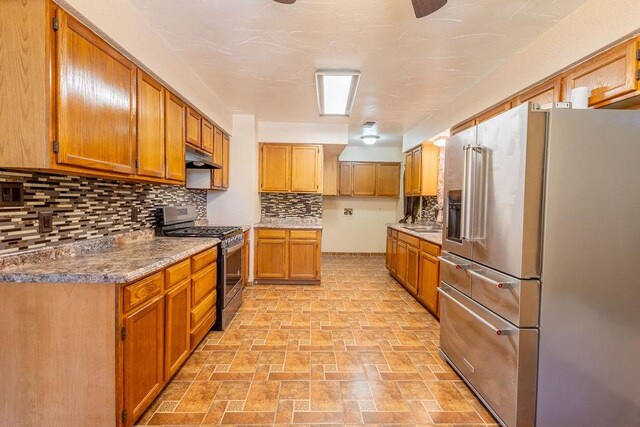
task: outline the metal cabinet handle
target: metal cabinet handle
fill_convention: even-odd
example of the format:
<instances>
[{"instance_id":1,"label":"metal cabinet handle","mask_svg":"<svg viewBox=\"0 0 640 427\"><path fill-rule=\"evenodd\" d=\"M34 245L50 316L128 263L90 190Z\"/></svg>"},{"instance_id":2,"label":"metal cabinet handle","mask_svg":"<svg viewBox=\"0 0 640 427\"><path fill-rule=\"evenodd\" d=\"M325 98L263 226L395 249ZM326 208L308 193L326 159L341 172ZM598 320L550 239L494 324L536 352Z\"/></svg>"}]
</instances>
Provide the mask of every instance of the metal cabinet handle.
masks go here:
<instances>
[{"instance_id":1,"label":"metal cabinet handle","mask_svg":"<svg viewBox=\"0 0 640 427\"><path fill-rule=\"evenodd\" d=\"M510 329L502 329L498 328L471 310L463 304L454 298L441 288L437 288L437 291L448 299L456 304L465 311L485 326L495 332L497 336L502 336L510 334L514 330Z\"/></svg>"},{"instance_id":2,"label":"metal cabinet handle","mask_svg":"<svg viewBox=\"0 0 640 427\"><path fill-rule=\"evenodd\" d=\"M469 271L471 267L471 264L458 264L440 256L438 258L440 261L445 263L459 270L465 270Z\"/></svg>"},{"instance_id":3,"label":"metal cabinet handle","mask_svg":"<svg viewBox=\"0 0 640 427\"><path fill-rule=\"evenodd\" d=\"M494 286L499 289L506 289L510 287L514 283L510 282L499 282L481 274L474 270L468 270L468 273L473 276L482 281L490 284Z\"/></svg>"}]
</instances>

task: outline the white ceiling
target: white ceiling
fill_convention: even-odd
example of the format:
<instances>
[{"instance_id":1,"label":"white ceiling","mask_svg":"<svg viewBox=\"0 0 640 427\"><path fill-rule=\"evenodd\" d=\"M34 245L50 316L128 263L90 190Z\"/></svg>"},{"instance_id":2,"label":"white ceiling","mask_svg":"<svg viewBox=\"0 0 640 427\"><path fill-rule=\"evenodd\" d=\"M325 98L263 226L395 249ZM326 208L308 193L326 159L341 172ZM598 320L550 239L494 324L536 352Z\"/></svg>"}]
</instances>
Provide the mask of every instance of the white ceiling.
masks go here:
<instances>
[{"instance_id":1,"label":"white ceiling","mask_svg":"<svg viewBox=\"0 0 640 427\"><path fill-rule=\"evenodd\" d=\"M588 0L451 0L443 9L425 18L415 19L410 0L299 0L293 5L283 5L267 0L131 0L171 46L236 113L255 114L260 121L349 123L349 145L360 145L361 124L369 119L378 122L379 145L401 145L402 135L471 87L501 63ZM362 77L351 119L319 118L317 107L314 74L318 68L347 68L361 70Z\"/></svg>"}]
</instances>

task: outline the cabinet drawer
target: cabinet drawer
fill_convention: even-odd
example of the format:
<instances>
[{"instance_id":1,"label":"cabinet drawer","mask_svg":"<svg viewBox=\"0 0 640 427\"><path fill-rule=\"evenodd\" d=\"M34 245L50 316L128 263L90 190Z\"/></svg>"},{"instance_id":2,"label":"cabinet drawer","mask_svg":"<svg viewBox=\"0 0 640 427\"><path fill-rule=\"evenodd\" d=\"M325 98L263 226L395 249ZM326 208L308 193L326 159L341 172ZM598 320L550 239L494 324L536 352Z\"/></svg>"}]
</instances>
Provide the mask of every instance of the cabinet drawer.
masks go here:
<instances>
[{"instance_id":1,"label":"cabinet drawer","mask_svg":"<svg viewBox=\"0 0 640 427\"><path fill-rule=\"evenodd\" d=\"M207 295L199 304L197 304L191 311L191 325L198 325L207 314L213 309L215 310L216 303L217 299L217 292L215 291Z\"/></svg>"},{"instance_id":2,"label":"cabinet drawer","mask_svg":"<svg viewBox=\"0 0 640 427\"><path fill-rule=\"evenodd\" d=\"M139 306L149 300L159 295L163 292L163 272L159 272L128 286L124 288L123 312L125 313Z\"/></svg>"},{"instance_id":3,"label":"cabinet drawer","mask_svg":"<svg viewBox=\"0 0 640 427\"><path fill-rule=\"evenodd\" d=\"M439 256L441 251L440 246L437 245L426 241L421 241L421 249L424 253L425 252L434 256Z\"/></svg>"},{"instance_id":4,"label":"cabinet drawer","mask_svg":"<svg viewBox=\"0 0 640 427\"><path fill-rule=\"evenodd\" d=\"M287 230L279 229L260 229L256 232L258 233L258 238L266 238L285 239L286 237Z\"/></svg>"},{"instance_id":5,"label":"cabinet drawer","mask_svg":"<svg viewBox=\"0 0 640 427\"><path fill-rule=\"evenodd\" d=\"M392 229L388 227L387 230L387 236L392 237L393 233L392 234Z\"/></svg>"},{"instance_id":6,"label":"cabinet drawer","mask_svg":"<svg viewBox=\"0 0 640 427\"><path fill-rule=\"evenodd\" d=\"M290 239L315 240L317 239L317 231L315 230L291 230L290 233Z\"/></svg>"},{"instance_id":7,"label":"cabinet drawer","mask_svg":"<svg viewBox=\"0 0 640 427\"><path fill-rule=\"evenodd\" d=\"M396 239L398 238L398 236L399 232L397 230L393 230L392 228L391 233L392 237Z\"/></svg>"},{"instance_id":8,"label":"cabinet drawer","mask_svg":"<svg viewBox=\"0 0 640 427\"><path fill-rule=\"evenodd\" d=\"M199 303L201 301L212 291L216 289L216 271L217 263L214 263L202 270L192 276L192 284L191 299L192 307Z\"/></svg>"},{"instance_id":9,"label":"cabinet drawer","mask_svg":"<svg viewBox=\"0 0 640 427\"><path fill-rule=\"evenodd\" d=\"M189 259L187 259L166 269L165 276L165 288L168 290L173 286L186 279L190 276L191 272L191 264Z\"/></svg>"},{"instance_id":10,"label":"cabinet drawer","mask_svg":"<svg viewBox=\"0 0 640 427\"><path fill-rule=\"evenodd\" d=\"M196 347L199 342L203 339L215 323L216 317L216 311L212 310L209 314L206 315L202 322L193 329L190 335L190 346L192 350Z\"/></svg>"},{"instance_id":11,"label":"cabinet drawer","mask_svg":"<svg viewBox=\"0 0 640 427\"><path fill-rule=\"evenodd\" d=\"M210 264L217 259L217 248L214 248L207 250L196 255L191 258L191 262L192 272L195 272Z\"/></svg>"},{"instance_id":12,"label":"cabinet drawer","mask_svg":"<svg viewBox=\"0 0 640 427\"><path fill-rule=\"evenodd\" d=\"M535 407L535 394L529 391L535 389L537 370L537 353L538 331L534 329L519 329L447 285L442 285L440 302L441 308L441 350L457 369L466 381L473 386L506 425L513 426L533 426Z\"/></svg>"},{"instance_id":13,"label":"cabinet drawer","mask_svg":"<svg viewBox=\"0 0 640 427\"><path fill-rule=\"evenodd\" d=\"M399 233L398 235L398 239L407 243L412 246L416 248L420 248L420 239L416 237L408 235L403 233Z\"/></svg>"}]
</instances>

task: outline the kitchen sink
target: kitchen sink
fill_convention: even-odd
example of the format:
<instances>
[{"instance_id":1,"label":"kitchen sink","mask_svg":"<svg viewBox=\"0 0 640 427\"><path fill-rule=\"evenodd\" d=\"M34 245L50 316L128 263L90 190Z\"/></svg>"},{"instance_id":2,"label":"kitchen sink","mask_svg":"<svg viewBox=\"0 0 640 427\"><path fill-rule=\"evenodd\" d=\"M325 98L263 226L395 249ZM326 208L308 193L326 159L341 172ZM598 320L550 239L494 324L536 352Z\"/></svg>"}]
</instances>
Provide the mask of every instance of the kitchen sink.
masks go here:
<instances>
[{"instance_id":1,"label":"kitchen sink","mask_svg":"<svg viewBox=\"0 0 640 427\"><path fill-rule=\"evenodd\" d=\"M431 226L415 225L410 225L408 226L403 226L403 228L416 232L423 233L438 233L442 231L442 229L438 227Z\"/></svg>"}]
</instances>

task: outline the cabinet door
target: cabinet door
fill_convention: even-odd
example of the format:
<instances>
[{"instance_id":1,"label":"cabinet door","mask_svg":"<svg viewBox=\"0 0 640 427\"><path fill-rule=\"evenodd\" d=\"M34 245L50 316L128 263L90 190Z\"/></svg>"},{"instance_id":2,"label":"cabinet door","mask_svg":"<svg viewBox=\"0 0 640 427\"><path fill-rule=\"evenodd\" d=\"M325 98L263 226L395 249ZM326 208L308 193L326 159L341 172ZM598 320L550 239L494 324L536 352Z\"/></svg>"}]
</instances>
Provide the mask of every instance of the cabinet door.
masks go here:
<instances>
[{"instance_id":1,"label":"cabinet door","mask_svg":"<svg viewBox=\"0 0 640 427\"><path fill-rule=\"evenodd\" d=\"M184 102L179 98L166 90L165 95L165 131L166 171L166 179L178 181L184 181L186 176L185 163L185 112L186 108Z\"/></svg>"},{"instance_id":2,"label":"cabinet door","mask_svg":"<svg viewBox=\"0 0 640 427\"><path fill-rule=\"evenodd\" d=\"M314 146L293 146L291 149L291 191L299 193L315 193L320 192L320 185L322 173L321 169L321 151L320 147Z\"/></svg>"},{"instance_id":3,"label":"cabinet door","mask_svg":"<svg viewBox=\"0 0 640 427\"><path fill-rule=\"evenodd\" d=\"M477 119L474 118L459 124L455 126L451 129L451 136L455 135L476 125L477 125Z\"/></svg>"},{"instance_id":4,"label":"cabinet door","mask_svg":"<svg viewBox=\"0 0 640 427\"><path fill-rule=\"evenodd\" d=\"M223 164L224 160L223 151L223 132L219 129L215 127L214 134L214 141L213 158L213 162L224 166ZM223 184L223 169L216 169L212 172L213 174L213 187L218 188L222 188Z\"/></svg>"},{"instance_id":5,"label":"cabinet door","mask_svg":"<svg viewBox=\"0 0 640 427\"><path fill-rule=\"evenodd\" d=\"M201 134L202 142L201 146L202 150L209 153L213 153L214 149L214 128L212 124L203 118L201 121Z\"/></svg>"},{"instance_id":6,"label":"cabinet door","mask_svg":"<svg viewBox=\"0 0 640 427\"><path fill-rule=\"evenodd\" d=\"M394 240L391 236L387 236L386 247L386 268L391 272L395 272L395 251Z\"/></svg>"},{"instance_id":7,"label":"cabinet door","mask_svg":"<svg viewBox=\"0 0 640 427\"><path fill-rule=\"evenodd\" d=\"M558 78L542 84L519 95L515 98L514 105L520 105L527 102L531 102L539 104L544 104L561 101L561 78Z\"/></svg>"},{"instance_id":8,"label":"cabinet door","mask_svg":"<svg viewBox=\"0 0 640 427\"><path fill-rule=\"evenodd\" d=\"M245 286L248 282L249 276L250 252L251 245L249 232L244 232L244 242L242 250L242 281Z\"/></svg>"},{"instance_id":9,"label":"cabinet door","mask_svg":"<svg viewBox=\"0 0 640 427\"><path fill-rule=\"evenodd\" d=\"M439 149L437 146L430 144L426 144L422 146L421 153L421 175L420 196L436 196L438 191L439 156Z\"/></svg>"},{"instance_id":10,"label":"cabinet door","mask_svg":"<svg viewBox=\"0 0 640 427\"><path fill-rule=\"evenodd\" d=\"M56 55L58 69L57 112L57 136L58 142L57 163L77 167L127 174L134 174L136 95L136 66L63 10L57 9L61 29L57 33Z\"/></svg>"},{"instance_id":11,"label":"cabinet door","mask_svg":"<svg viewBox=\"0 0 640 427\"><path fill-rule=\"evenodd\" d=\"M586 86L592 91L589 100L589 106L601 107L636 92L638 85L636 78L638 63L636 56L638 49L638 42L636 38L629 42L614 48L576 67L565 76L565 100L570 101L571 90L577 87Z\"/></svg>"},{"instance_id":12,"label":"cabinet door","mask_svg":"<svg viewBox=\"0 0 640 427\"><path fill-rule=\"evenodd\" d=\"M410 245L407 245L407 272L405 285L408 290L415 295L418 289L419 269L420 260L418 255L420 254L419 249L414 247Z\"/></svg>"},{"instance_id":13,"label":"cabinet door","mask_svg":"<svg viewBox=\"0 0 640 427\"><path fill-rule=\"evenodd\" d=\"M340 162L339 167L339 195L351 196L353 192L353 167L352 163Z\"/></svg>"},{"instance_id":14,"label":"cabinet door","mask_svg":"<svg viewBox=\"0 0 640 427\"><path fill-rule=\"evenodd\" d=\"M137 174L142 176L164 178L165 170L165 153L164 120L165 88L150 76L141 70L138 70L137 89L137 149L138 165Z\"/></svg>"},{"instance_id":15,"label":"cabinet door","mask_svg":"<svg viewBox=\"0 0 640 427\"><path fill-rule=\"evenodd\" d=\"M165 294L165 378L168 379L174 375L188 356L190 351L190 292L191 286L190 279L187 279Z\"/></svg>"},{"instance_id":16,"label":"cabinet door","mask_svg":"<svg viewBox=\"0 0 640 427\"><path fill-rule=\"evenodd\" d=\"M126 330L126 337L124 341L124 405L130 419L137 419L162 389L164 368L163 364L164 344L164 296L159 296L124 319L124 326Z\"/></svg>"},{"instance_id":17,"label":"cabinet door","mask_svg":"<svg viewBox=\"0 0 640 427\"><path fill-rule=\"evenodd\" d=\"M286 279L288 270L287 240L283 239L258 239L256 250L256 278L261 279Z\"/></svg>"},{"instance_id":18,"label":"cabinet door","mask_svg":"<svg viewBox=\"0 0 640 427\"><path fill-rule=\"evenodd\" d=\"M230 168L229 170L230 158L230 140L227 135L223 135L223 164L222 187L226 189L229 188L229 176Z\"/></svg>"},{"instance_id":19,"label":"cabinet door","mask_svg":"<svg viewBox=\"0 0 640 427\"><path fill-rule=\"evenodd\" d=\"M396 274L398 279L400 283L404 285L406 281L407 277L407 244L398 240L396 248Z\"/></svg>"},{"instance_id":20,"label":"cabinet door","mask_svg":"<svg viewBox=\"0 0 640 427\"><path fill-rule=\"evenodd\" d=\"M260 191L265 192L290 192L290 180L291 174L290 170L291 162L291 147L281 145L265 144L261 146L260 159Z\"/></svg>"},{"instance_id":21,"label":"cabinet door","mask_svg":"<svg viewBox=\"0 0 640 427\"><path fill-rule=\"evenodd\" d=\"M338 183L339 169L338 167L339 163L337 154L331 154L323 153L323 190L322 194L326 196L336 196L338 193Z\"/></svg>"},{"instance_id":22,"label":"cabinet door","mask_svg":"<svg viewBox=\"0 0 640 427\"><path fill-rule=\"evenodd\" d=\"M352 192L353 196L375 196L376 184L376 163L353 163L353 187Z\"/></svg>"},{"instance_id":23,"label":"cabinet door","mask_svg":"<svg viewBox=\"0 0 640 427\"><path fill-rule=\"evenodd\" d=\"M412 172L413 174L412 167L412 152L408 152L410 153L405 153L405 161L404 188L404 192L405 196L412 196Z\"/></svg>"},{"instance_id":24,"label":"cabinet door","mask_svg":"<svg viewBox=\"0 0 640 427\"><path fill-rule=\"evenodd\" d=\"M318 241L291 240L289 243L289 279L313 280L318 278Z\"/></svg>"},{"instance_id":25,"label":"cabinet door","mask_svg":"<svg viewBox=\"0 0 640 427\"><path fill-rule=\"evenodd\" d=\"M410 190L412 195L420 195L421 193L422 162L422 148L420 147L412 151L411 156L411 178L410 183L411 185Z\"/></svg>"},{"instance_id":26,"label":"cabinet door","mask_svg":"<svg viewBox=\"0 0 640 427\"><path fill-rule=\"evenodd\" d=\"M186 121L186 142L197 148L201 148L202 144L201 123L201 118L200 114L191 108L187 106Z\"/></svg>"},{"instance_id":27,"label":"cabinet door","mask_svg":"<svg viewBox=\"0 0 640 427\"><path fill-rule=\"evenodd\" d=\"M376 180L376 191L375 189L376 196L384 196L395 197L399 196L400 188L400 163L377 163Z\"/></svg>"},{"instance_id":28,"label":"cabinet door","mask_svg":"<svg viewBox=\"0 0 640 427\"><path fill-rule=\"evenodd\" d=\"M431 312L435 314L438 312L438 295L437 290L439 282L439 261L437 257L423 252L420 257L420 276L418 288L418 297L421 302L426 305Z\"/></svg>"}]
</instances>

